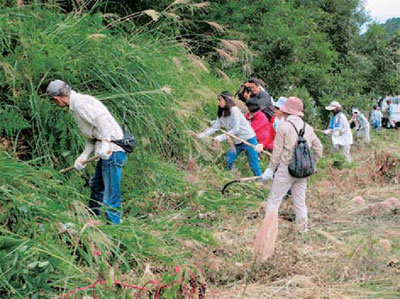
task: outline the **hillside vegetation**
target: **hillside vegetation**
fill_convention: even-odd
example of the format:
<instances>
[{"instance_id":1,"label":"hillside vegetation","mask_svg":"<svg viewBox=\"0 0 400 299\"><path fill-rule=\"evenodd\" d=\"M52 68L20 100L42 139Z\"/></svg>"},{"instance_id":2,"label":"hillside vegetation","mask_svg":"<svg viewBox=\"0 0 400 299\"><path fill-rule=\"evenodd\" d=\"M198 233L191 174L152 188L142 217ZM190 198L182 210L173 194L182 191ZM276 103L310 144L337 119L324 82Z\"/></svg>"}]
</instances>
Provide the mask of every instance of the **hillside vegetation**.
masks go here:
<instances>
[{"instance_id":1,"label":"hillside vegetation","mask_svg":"<svg viewBox=\"0 0 400 299\"><path fill-rule=\"evenodd\" d=\"M251 176L245 159L238 159L238 171L234 174L225 170L224 149L216 148L211 141L197 141L192 134L205 128L216 115L216 95L223 90L236 91L241 81L251 74L263 76L273 96L298 95L305 101L307 120L317 126L325 122L324 104L333 99L341 100L347 109L352 103L366 109L372 105L369 97L400 92L398 68L399 54L394 50L399 40L387 39L381 26L374 26L361 38L354 29L363 22L355 0L342 7L343 1L263 1L239 4L234 1L201 2L197 1L98 1L0 1L0 171L0 298L67 298L89 296L104 298L205 298L231 298L243 296L249 298L300 296L305 297L332 296L395 296L398 291L398 207L375 213L372 208L353 206L349 199L362 194L371 205L398 194L398 153L392 143L398 136L397 132L376 134L372 148L357 148L356 163L346 165L341 157L328 152L319 165L319 172L310 182L310 216L316 229L303 238L292 232L290 204L283 208L282 227L275 260L262 263L255 260L250 247L263 215L258 207L268 195L269 186L252 183L231 187L227 195L221 195L221 186L237 176ZM69 111L55 106L45 93L48 82L57 78L67 81L75 91L96 96L107 106L120 124L133 132L139 144L123 169L122 189L123 214L121 226L107 225L105 219L94 217L87 209L89 194L88 179L95 169L91 164L85 171L60 174L58 170L71 165L82 150L84 142ZM349 28L336 28L338 16L354 20ZM261 161L263 170L269 161L264 156ZM323 143L329 148L331 142L322 136ZM344 177L349 179L343 187L340 179ZM346 37L346 44L337 38Z\"/></svg>"}]
</instances>

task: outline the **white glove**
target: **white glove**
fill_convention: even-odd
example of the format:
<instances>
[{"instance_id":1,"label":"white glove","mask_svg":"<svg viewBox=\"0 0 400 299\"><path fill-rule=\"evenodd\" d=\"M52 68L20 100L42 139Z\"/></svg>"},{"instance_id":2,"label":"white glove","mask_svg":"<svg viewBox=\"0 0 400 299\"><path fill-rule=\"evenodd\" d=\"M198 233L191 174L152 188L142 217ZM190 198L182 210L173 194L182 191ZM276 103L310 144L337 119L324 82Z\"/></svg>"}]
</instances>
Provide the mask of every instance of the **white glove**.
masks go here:
<instances>
[{"instance_id":1,"label":"white glove","mask_svg":"<svg viewBox=\"0 0 400 299\"><path fill-rule=\"evenodd\" d=\"M105 141L102 141L98 149L97 150L96 154L100 156L100 158L104 160L108 160L110 157L112 153L112 152L110 149L110 142L103 140Z\"/></svg>"},{"instance_id":2,"label":"white glove","mask_svg":"<svg viewBox=\"0 0 400 299\"><path fill-rule=\"evenodd\" d=\"M259 153L263 151L264 149L262 144L257 144L255 150Z\"/></svg>"},{"instance_id":3,"label":"white glove","mask_svg":"<svg viewBox=\"0 0 400 299\"><path fill-rule=\"evenodd\" d=\"M274 179L273 178L274 172L272 169L268 168L267 168L261 176L261 181L265 181Z\"/></svg>"},{"instance_id":4,"label":"white glove","mask_svg":"<svg viewBox=\"0 0 400 299\"><path fill-rule=\"evenodd\" d=\"M332 133L332 130L328 129L327 129L322 132L326 135L328 135Z\"/></svg>"},{"instance_id":5,"label":"white glove","mask_svg":"<svg viewBox=\"0 0 400 299\"><path fill-rule=\"evenodd\" d=\"M196 138L201 139L205 138L206 137L207 137L205 133L200 133L196 135Z\"/></svg>"},{"instance_id":6,"label":"white glove","mask_svg":"<svg viewBox=\"0 0 400 299\"><path fill-rule=\"evenodd\" d=\"M219 135L215 137L214 138L213 140L217 142L221 142L225 140L225 138L226 140L225 135Z\"/></svg>"},{"instance_id":7,"label":"white glove","mask_svg":"<svg viewBox=\"0 0 400 299\"><path fill-rule=\"evenodd\" d=\"M340 135L340 131L338 130L334 130L333 132L333 136L336 137L338 137Z\"/></svg>"},{"instance_id":8,"label":"white glove","mask_svg":"<svg viewBox=\"0 0 400 299\"><path fill-rule=\"evenodd\" d=\"M83 164L84 160L80 159L80 157L78 157L75 162L74 164L74 168L79 171L85 168L86 166L87 165Z\"/></svg>"}]
</instances>

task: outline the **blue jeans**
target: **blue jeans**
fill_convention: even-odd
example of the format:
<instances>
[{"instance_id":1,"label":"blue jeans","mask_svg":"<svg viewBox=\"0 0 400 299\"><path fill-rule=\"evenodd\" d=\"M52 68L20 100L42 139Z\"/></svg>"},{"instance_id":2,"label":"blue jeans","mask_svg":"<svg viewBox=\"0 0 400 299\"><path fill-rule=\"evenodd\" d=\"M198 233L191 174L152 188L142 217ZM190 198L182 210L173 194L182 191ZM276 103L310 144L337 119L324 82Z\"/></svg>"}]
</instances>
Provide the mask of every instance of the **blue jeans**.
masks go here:
<instances>
[{"instance_id":1,"label":"blue jeans","mask_svg":"<svg viewBox=\"0 0 400 299\"><path fill-rule=\"evenodd\" d=\"M249 166L250 166L255 176L260 176L261 172L258 159L258 153L254 148L243 143L235 145L235 147L236 151L234 152L231 150L228 151L226 157L226 162L228 169L232 169L233 168L233 164L239 155L242 151L245 151L247 157L249 162ZM254 145L257 145L257 141L256 136L252 138L246 141Z\"/></svg>"},{"instance_id":2,"label":"blue jeans","mask_svg":"<svg viewBox=\"0 0 400 299\"><path fill-rule=\"evenodd\" d=\"M379 129L381 126L381 122L378 120L376 120L372 122L372 128L375 129Z\"/></svg>"},{"instance_id":3,"label":"blue jeans","mask_svg":"<svg viewBox=\"0 0 400 299\"><path fill-rule=\"evenodd\" d=\"M96 215L100 215L101 207L105 207L107 218L115 224L119 225L121 215L120 211L121 201L120 183L121 179L121 173L122 167L126 159L126 153L121 151L117 152L113 152L108 160L104 160L100 159L97 164L95 172L89 183L91 191L91 199L89 202L89 207Z\"/></svg>"}]
</instances>

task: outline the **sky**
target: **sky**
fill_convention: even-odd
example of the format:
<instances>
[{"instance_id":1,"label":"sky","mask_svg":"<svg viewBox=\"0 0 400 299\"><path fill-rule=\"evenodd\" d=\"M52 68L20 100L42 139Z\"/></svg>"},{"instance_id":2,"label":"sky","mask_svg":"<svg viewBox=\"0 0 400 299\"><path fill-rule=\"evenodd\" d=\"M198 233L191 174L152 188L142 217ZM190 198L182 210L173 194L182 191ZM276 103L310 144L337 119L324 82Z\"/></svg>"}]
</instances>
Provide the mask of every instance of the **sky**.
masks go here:
<instances>
[{"instance_id":1,"label":"sky","mask_svg":"<svg viewBox=\"0 0 400 299\"><path fill-rule=\"evenodd\" d=\"M365 7L374 20L379 22L380 23L384 23L387 19L395 17L400 17L400 0L365 0Z\"/></svg>"}]
</instances>

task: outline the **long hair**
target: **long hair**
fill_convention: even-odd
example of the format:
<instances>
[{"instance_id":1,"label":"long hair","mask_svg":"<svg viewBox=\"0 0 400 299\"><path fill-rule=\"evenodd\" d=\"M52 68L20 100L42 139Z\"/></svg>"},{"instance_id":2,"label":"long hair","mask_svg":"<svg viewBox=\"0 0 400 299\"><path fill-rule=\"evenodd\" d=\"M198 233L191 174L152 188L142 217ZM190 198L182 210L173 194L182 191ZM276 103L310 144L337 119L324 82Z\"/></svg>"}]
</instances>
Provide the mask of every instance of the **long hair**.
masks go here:
<instances>
[{"instance_id":1,"label":"long hair","mask_svg":"<svg viewBox=\"0 0 400 299\"><path fill-rule=\"evenodd\" d=\"M225 100L226 104L224 108L222 108L218 106L218 113L217 111L218 118L223 117L229 117L231 114L231 108L235 106L236 106L235 102L233 101L232 96L228 91L224 91L220 93L217 98L219 99L221 97Z\"/></svg>"}]
</instances>

